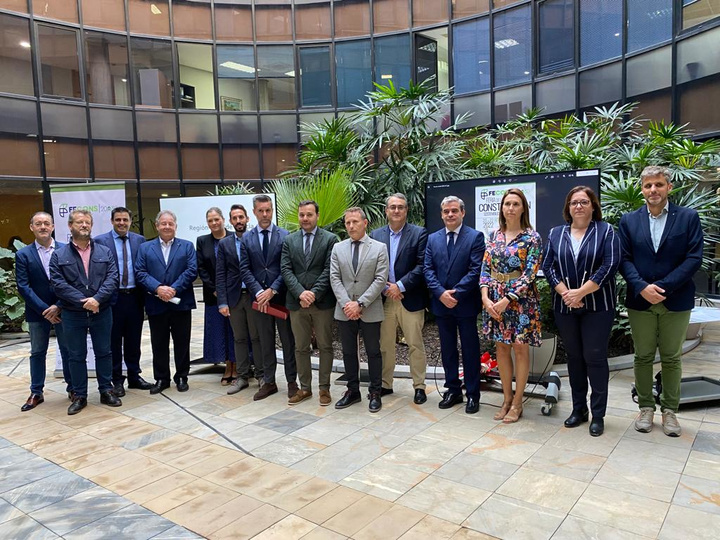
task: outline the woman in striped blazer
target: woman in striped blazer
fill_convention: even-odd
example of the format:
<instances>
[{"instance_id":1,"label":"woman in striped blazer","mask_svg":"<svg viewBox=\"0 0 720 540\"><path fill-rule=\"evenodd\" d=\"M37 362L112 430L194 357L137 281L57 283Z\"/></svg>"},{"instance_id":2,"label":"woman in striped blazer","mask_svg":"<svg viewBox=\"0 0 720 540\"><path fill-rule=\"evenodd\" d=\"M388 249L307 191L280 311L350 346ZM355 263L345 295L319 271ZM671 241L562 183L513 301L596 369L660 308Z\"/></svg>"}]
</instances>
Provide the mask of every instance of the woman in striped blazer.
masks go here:
<instances>
[{"instance_id":1,"label":"woman in striped blazer","mask_svg":"<svg viewBox=\"0 0 720 540\"><path fill-rule=\"evenodd\" d=\"M615 315L616 292L615 287L615 275L620 262L620 241L611 225L603 221L598 197L589 186L577 186L569 192L565 201L563 216L568 224L553 228L550 232L544 256L543 271L553 291L553 306L556 323L565 347L573 402L573 413L564 421L565 427L576 427L587 421L589 412L593 415L589 431L592 436L601 436L604 430L604 419L607 403L609 372L607 357L608 341ZM592 391L589 411L587 401L588 381Z\"/></svg>"}]
</instances>

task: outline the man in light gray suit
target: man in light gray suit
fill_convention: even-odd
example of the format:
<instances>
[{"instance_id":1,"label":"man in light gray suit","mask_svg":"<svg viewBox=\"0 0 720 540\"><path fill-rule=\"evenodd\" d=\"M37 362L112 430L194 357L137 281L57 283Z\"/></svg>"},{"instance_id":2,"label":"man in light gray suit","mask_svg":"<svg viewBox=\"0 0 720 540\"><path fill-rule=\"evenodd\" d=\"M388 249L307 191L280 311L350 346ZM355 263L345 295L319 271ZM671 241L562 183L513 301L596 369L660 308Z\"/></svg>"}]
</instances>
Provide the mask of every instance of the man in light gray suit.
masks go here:
<instances>
[{"instance_id":1,"label":"man in light gray suit","mask_svg":"<svg viewBox=\"0 0 720 540\"><path fill-rule=\"evenodd\" d=\"M369 390L369 412L377 412L381 409L382 367L382 355L380 349L380 327L384 317L384 312L381 294L388 282L389 260L385 244L370 238L366 233L368 222L362 209L353 206L345 212L344 223L350 238L336 244L332 250L330 268L330 283L337 300L334 317L338 321L347 383L347 390L335 406L338 410L360 402L359 379L358 337L361 330L367 355L370 381Z\"/></svg>"}]
</instances>

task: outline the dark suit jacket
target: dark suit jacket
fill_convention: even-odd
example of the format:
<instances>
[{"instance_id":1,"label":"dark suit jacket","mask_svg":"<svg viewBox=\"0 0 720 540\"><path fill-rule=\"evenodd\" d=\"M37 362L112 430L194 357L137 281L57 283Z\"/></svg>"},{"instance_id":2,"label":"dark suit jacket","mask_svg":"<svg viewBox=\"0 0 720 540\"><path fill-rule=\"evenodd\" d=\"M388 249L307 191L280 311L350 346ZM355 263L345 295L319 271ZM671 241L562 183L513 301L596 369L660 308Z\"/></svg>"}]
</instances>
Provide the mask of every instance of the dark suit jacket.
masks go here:
<instances>
[{"instance_id":1,"label":"dark suit jacket","mask_svg":"<svg viewBox=\"0 0 720 540\"><path fill-rule=\"evenodd\" d=\"M83 307L83 299L93 297L100 305L100 311L110 307L112 298L119 286L119 274L115 262L109 249L91 240L91 251L88 272L86 276L82 260L74 246L67 244L53 253L50 264L51 283L63 309L74 311L85 311Z\"/></svg>"},{"instance_id":2,"label":"dark suit jacket","mask_svg":"<svg viewBox=\"0 0 720 540\"><path fill-rule=\"evenodd\" d=\"M435 315L442 316L468 317L477 316L482 306L479 280L485 249L484 235L464 224L456 240L452 258L448 261L446 232L444 227L429 235L424 260L425 279L431 294L431 310ZM459 303L452 309L447 308L439 299L444 291L456 289L455 297Z\"/></svg>"},{"instance_id":3,"label":"dark suit jacket","mask_svg":"<svg viewBox=\"0 0 720 540\"><path fill-rule=\"evenodd\" d=\"M619 270L627 282L626 307L637 310L646 310L652 305L639 294L647 285L653 283L665 290L666 299L663 303L669 311L687 311L694 307L695 288L693 277L700 268L702 262L703 244L703 233L697 211L670 203L668 210L668 215L657 253L654 251L650 234L648 211L646 205L622 217L619 228L623 259Z\"/></svg>"},{"instance_id":4,"label":"dark suit jacket","mask_svg":"<svg viewBox=\"0 0 720 540\"><path fill-rule=\"evenodd\" d=\"M231 308L237 305L240 300L242 289L242 280L240 270L240 266L235 241L235 233L228 235L220 241L217 258L216 269L216 277L215 281L217 294L217 306L223 305Z\"/></svg>"},{"instance_id":5,"label":"dark suit jacket","mask_svg":"<svg viewBox=\"0 0 720 540\"><path fill-rule=\"evenodd\" d=\"M97 244L103 245L111 251L120 274L122 270L121 270L114 238L111 231L98 236L94 239ZM128 232L128 239L132 262L136 261L139 248L146 240L144 236L132 232ZM117 300L117 291L113 296L111 302L114 306ZM135 281L136 287L140 286L136 277Z\"/></svg>"},{"instance_id":6,"label":"dark suit jacket","mask_svg":"<svg viewBox=\"0 0 720 540\"><path fill-rule=\"evenodd\" d=\"M197 276L197 264L195 250L191 242L183 239L175 238L171 248L167 265L166 266L160 245L160 239L156 238L143 244L140 248L135 264L135 276L149 294L146 300L146 311L149 316L157 315L170 311L177 311L190 310L196 308L196 304L192 285ZM176 305L170 302L165 302L159 299L155 294L156 289L161 285L170 286L176 290L176 297L180 298L180 303Z\"/></svg>"},{"instance_id":7,"label":"dark suit jacket","mask_svg":"<svg viewBox=\"0 0 720 540\"><path fill-rule=\"evenodd\" d=\"M215 295L216 289L216 259L213 242L213 238L212 234L198 236L196 243L198 274L203 284L203 302L207 305L214 306L218 303ZM232 236L229 232L226 236Z\"/></svg>"},{"instance_id":8,"label":"dark suit jacket","mask_svg":"<svg viewBox=\"0 0 720 540\"><path fill-rule=\"evenodd\" d=\"M272 303L285 304L285 289L280 266L282 247L284 239L289 233L284 229L271 224L271 237L267 260L264 259L260 245L259 232L259 227L255 227L250 231L245 233L242 238L240 267L242 280L246 285L253 299L260 291L270 288L279 292Z\"/></svg>"},{"instance_id":9,"label":"dark suit jacket","mask_svg":"<svg viewBox=\"0 0 720 540\"><path fill-rule=\"evenodd\" d=\"M307 289L315 294L315 305L320 309L327 309L334 308L336 300L331 288L329 276L330 270L330 259L333 246L339 241L335 234L318 227L311 249L309 264L306 265L304 253L304 231L301 229L285 237L282 248L281 263L281 273L287 289L285 304L288 309L295 311L300 309L299 296Z\"/></svg>"},{"instance_id":10,"label":"dark suit jacket","mask_svg":"<svg viewBox=\"0 0 720 540\"><path fill-rule=\"evenodd\" d=\"M426 308L428 295L424 275L424 259L428 234L424 228L408 223L404 227L399 244L394 265L394 274L396 281L401 281L405 289L402 302L406 310L413 312ZM388 225L372 231L370 236L374 239L385 243L390 257L390 229Z\"/></svg>"},{"instance_id":11,"label":"dark suit jacket","mask_svg":"<svg viewBox=\"0 0 720 540\"><path fill-rule=\"evenodd\" d=\"M15 263L16 282L18 290L25 303L25 318L27 322L41 322L46 320L41 314L49 307L58 303L58 299L51 287L51 283L43 267L34 242L16 252ZM60 249L64 244L56 242L54 251Z\"/></svg>"}]
</instances>

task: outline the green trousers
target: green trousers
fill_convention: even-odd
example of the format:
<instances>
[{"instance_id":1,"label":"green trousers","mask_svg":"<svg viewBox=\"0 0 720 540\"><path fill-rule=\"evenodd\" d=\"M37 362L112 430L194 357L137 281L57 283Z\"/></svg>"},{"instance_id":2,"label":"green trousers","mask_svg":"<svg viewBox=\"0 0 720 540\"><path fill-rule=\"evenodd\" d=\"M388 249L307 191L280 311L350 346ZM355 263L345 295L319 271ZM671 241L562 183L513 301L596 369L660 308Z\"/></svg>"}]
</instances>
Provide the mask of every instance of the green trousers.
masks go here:
<instances>
[{"instance_id":1,"label":"green trousers","mask_svg":"<svg viewBox=\"0 0 720 540\"><path fill-rule=\"evenodd\" d=\"M690 311L674 312L668 309L660 302L643 311L627 309L635 349L634 372L639 408L648 407L655 409L655 401L652 394L653 384L653 365L658 349L661 358L662 392L660 398L661 410L678 411L682 370L681 360L682 350L690 318Z\"/></svg>"}]
</instances>

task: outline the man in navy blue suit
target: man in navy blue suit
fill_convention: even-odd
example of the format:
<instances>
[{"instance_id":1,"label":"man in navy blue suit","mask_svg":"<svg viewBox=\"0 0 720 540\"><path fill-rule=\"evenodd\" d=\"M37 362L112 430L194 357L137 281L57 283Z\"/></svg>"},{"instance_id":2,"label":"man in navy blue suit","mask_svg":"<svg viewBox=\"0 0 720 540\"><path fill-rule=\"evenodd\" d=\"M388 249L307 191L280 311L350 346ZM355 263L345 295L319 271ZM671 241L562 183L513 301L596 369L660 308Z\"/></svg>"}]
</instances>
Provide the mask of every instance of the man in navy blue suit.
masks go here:
<instances>
[{"instance_id":1,"label":"man in navy blue suit","mask_svg":"<svg viewBox=\"0 0 720 540\"><path fill-rule=\"evenodd\" d=\"M396 362L396 347L397 327L401 329L409 349L409 360L415 394L413 403L420 404L427 402L425 389L426 363L426 354L422 335L427 299L427 290L423 273L424 258L427 241L427 233L424 228L407 223L408 204L406 196L400 192L387 197L385 211L389 224L373 231L370 237L386 244L389 256L389 272L388 283L383 292L384 319L381 325L380 345L383 361L382 386L381 395L393 394L393 375Z\"/></svg>"},{"instance_id":2,"label":"man in navy blue suit","mask_svg":"<svg viewBox=\"0 0 720 540\"><path fill-rule=\"evenodd\" d=\"M46 373L46 359L50 330L54 327L62 358L63 373L67 386L68 395L71 399L72 388L70 374L67 362L68 358L61 322L61 311L57 297L51 287L49 269L50 260L55 249L63 246L53 240L54 223L51 215L44 212L36 212L30 220L30 229L35 237L35 241L17 252L15 260L16 279L18 290L25 302L25 319L29 327L31 348L29 361L31 378L30 395L26 402L21 408L23 412L31 410L44 401L43 392Z\"/></svg>"},{"instance_id":3,"label":"man in navy blue suit","mask_svg":"<svg viewBox=\"0 0 720 540\"><path fill-rule=\"evenodd\" d=\"M281 260L283 240L289 232L272 224L273 209L272 200L268 195L261 194L253 197L253 211L258 223L251 231L243 235L241 244L240 267L242 280L245 284L252 300L257 301L260 311L253 310L249 318L251 329L251 337L257 336L258 342L252 344L256 362L263 365L263 383L252 399L257 400L264 399L278 391L275 379L277 364L275 348L275 330L276 326L282 344L285 373L288 385L288 398L293 398L298 391L294 340L289 319L277 319L266 312L270 303L284 306L286 290L281 273Z\"/></svg>"},{"instance_id":4,"label":"man in navy blue suit","mask_svg":"<svg viewBox=\"0 0 720 540\"><path fill-rule=\"evenodd\" d=\"M150 394L157 394L170 387L171 376L169 350L171 336L173 344L175 367L175 374L172 378L180 393L189 390L188 379L190 362L191 310L197 308L192 284L198 275L195 249L192 243L184 239L176 238L177 218L173 212L164 209L156 216L155 225L159 235L157 239L146 242L140 246L135 265L135 277L148 294L145 305L150 327L154 377L156 382L150 390Z\"/></svg>"},{"instance_id":5,"label":"man in navy blue suit","mask_svg":"<svg viewBox=\"0 0 720 540\"><path fill-rule=\"evenodd\" d=\"M429 236L424 261L425 279L431 294L431 310L436 317L441 345L441 353L447 389L439 406L443 410L463 402L462 383L459 377L459 352L457 346L457 337L459 333L461 345L467 398L466 413L473 414L479 411L480 383L480 349L477 325L477 318L482 306L479 279L485 249L484 234L462 224L466 208L462 200L454 196L447 196L441 203L441 214L445 227Z\"/></svg>"},{"instance_id":6,"label":"man in navy blue suit","mask_svg":"<svg viewBox=\"0 0 720 540\"><path fill-rule=\"evenodd\" d=\"M147 391L153 386L140 376L141 341L144 318L144 291L136 281L133 264L136 259L139 248L145 241L145 237L129 231L132 221L132 212L124 207L116 207L111 212L112 230L95 238L96 243L106 246L112 253L119 271L120 286L112 301L113 323L111 337L111 344L113 364L113 391L117 397L125 397L124 378L121 365L124 359L127 370L128 387Z\"/></svg>"},{"instance_id":7,"label":"man in navy blue suit","mask_svg":"<svg viewBox=\"0 0 720 540\"><path fill-rule=\"evenodd\" d=\"M666 167L648 166L641 172L641 189L647 205L622 217L619 228L623 259L619 270L627 282L626 304L635 350L634 374L640 412L635 422L635 430L646 433L652 431L655 406L653 391L653 363L658 349L661 357L662 391L660 398L663 431L667 436L678 437L682 432L676 416L679 404L682 372L681 355L695 295L694 276L701 266L703 249L703 234L699 217L694 210L670 203L667 198L672 188L670 172Z\"/></svg>"}]
</instances>

